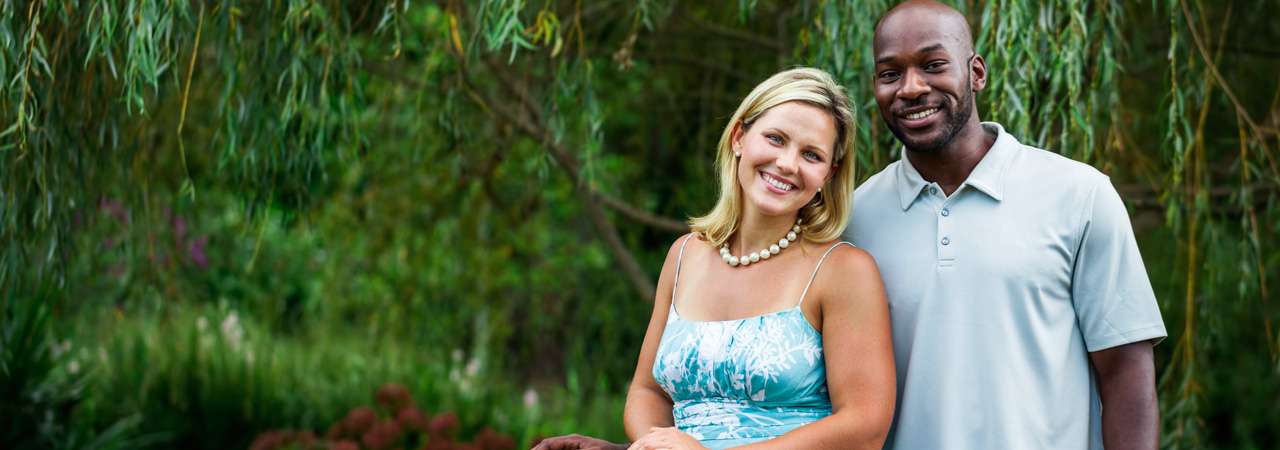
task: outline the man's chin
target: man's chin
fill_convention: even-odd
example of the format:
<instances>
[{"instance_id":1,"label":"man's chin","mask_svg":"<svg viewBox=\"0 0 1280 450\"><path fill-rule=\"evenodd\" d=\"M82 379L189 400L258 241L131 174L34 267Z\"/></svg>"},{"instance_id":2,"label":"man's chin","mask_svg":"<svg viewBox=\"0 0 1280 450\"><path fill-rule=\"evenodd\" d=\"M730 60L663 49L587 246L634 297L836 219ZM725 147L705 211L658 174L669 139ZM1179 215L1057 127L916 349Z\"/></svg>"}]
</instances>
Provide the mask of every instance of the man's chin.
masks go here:
<instances>
[{"instance_id":1,"label":"man's chin","mask_svg":"<svg viewBox=\"0 0 1280 450\"><path fill-rule=\"evenodd\" d=\"M907 150L922 153L931 153L936 151L945 145L945 141L944 136L935 135L940 133L931 133L922 136L910 135L900 132L894 134Z\"/></svg>"}]
</instances>

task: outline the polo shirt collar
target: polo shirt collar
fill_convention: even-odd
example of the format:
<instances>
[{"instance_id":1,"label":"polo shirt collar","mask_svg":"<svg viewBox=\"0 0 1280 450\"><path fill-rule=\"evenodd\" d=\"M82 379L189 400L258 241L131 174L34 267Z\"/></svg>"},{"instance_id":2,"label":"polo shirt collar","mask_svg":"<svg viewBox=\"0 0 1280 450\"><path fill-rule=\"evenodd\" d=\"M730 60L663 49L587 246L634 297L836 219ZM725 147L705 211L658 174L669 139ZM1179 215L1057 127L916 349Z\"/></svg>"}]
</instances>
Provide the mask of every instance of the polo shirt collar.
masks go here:
<instances>
[{"instance_id":1,"label":"polo shirt collar","mask_svg":"<svg viewBox=\"0 0 1280 450\"><path fill-rule=\"evenodd\" d=\"M1020 144L1014 137L1006 132L1000 124L993 122L981 122L984 129L995 132L997 136L996 141L969 175L960 188L961 190L966 184L998 201L1003 199L1003 176L1008 163ZM906 211L931 183L925 180L911 164L904 148L900 159L901 163L898 168L897 187L902 209Z\"/></svg>"}]
</instances>

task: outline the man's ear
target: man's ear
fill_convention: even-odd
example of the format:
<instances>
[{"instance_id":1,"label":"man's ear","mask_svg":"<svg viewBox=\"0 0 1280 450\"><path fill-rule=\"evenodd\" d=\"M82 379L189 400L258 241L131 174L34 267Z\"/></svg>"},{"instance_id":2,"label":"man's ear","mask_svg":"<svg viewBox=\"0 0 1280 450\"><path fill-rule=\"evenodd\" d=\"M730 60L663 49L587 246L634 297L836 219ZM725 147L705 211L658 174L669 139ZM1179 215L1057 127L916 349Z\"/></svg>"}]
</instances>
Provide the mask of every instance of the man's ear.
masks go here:
<instances>
[{"instance_id":1,"label":"man's ear","mask_svg":"<svg viewBox=\"0 0 1280 450\"><path fill-rule=\"evenodd\" d=\"M980 55L975 54L970 63L969 69L971 73L972 89L975 92L979 92L986 88L987 80L987 67L984 58Z\"/></svg>"}]
</instances>

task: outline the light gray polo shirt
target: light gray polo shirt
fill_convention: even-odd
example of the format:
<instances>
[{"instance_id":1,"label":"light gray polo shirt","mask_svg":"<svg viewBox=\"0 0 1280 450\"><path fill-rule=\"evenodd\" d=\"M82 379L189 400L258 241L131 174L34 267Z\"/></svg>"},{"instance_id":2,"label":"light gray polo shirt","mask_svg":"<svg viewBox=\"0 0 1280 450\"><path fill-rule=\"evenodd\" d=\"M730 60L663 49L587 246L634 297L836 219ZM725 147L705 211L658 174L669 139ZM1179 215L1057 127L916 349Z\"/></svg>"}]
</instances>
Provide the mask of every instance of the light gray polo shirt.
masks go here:
<instances>
[{"instance_id":1,"label":"light gray polo shirt","mask_svg":"<svg viewBox=\"0 0 1280 450\"><path fill-rule=\"evenodd\" d=\"M898 404L886 448L899 450L980 449L1052 450L1101 449L1100 403L1087 353L1167 335L1126 212L1109 178L1092 167L1019 142L995 122L982 124L999 138L961 186L948 198L937 184L925 181L904 156L856 189L853 216L845 237L873 255L881 270L889 300L897 370Z\"/></svg>"}]
</instances>

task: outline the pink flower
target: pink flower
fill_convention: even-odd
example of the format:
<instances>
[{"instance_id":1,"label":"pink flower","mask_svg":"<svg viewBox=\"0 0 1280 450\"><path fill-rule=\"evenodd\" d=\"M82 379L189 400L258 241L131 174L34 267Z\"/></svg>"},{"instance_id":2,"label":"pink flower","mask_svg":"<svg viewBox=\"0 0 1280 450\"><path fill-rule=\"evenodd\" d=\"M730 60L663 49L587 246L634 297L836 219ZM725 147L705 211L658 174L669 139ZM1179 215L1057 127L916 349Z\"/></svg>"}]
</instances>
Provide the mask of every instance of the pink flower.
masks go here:
<instances>
[{"instance_id":1,"label":"pink flower","mask_svg":"<svg viewBox=\"0 0 1280 450\"><path fill-rule=\"evenodd\" d=\"M333 450L360 450L359 445L352 441L348 440L343 440L341 441L335 442L331 448Z\"/></svg>"},{"instance_id":2,"label":"pink flower","mask_svg":"<svg viewBox=\"0 0 1280 450\"><path fill-rule=\"evenodd\" d=\"M456 415L451 412L446 412L433 417L428 426L428 433L432 439L450 439L456 432L459 425L459 421Z\"/></svg>"},{"instance_id":3,"label":"pink flower","mask_svg":"<svg viewBox=\"0 0 1280 450\"><path fill-rule=\"evenodd\" d=\"M377 418L376 413L370 408L366 406L361 406L351 410L343 420L343 429L351 435L356 436L364 434L368 431L376 424Z\"/></svg>"},{"instance_id":4,"label":"pink flower","mask_svg":"<svg viewBox=\"0 0 1280 450\"><path fill-rule=\"evenodd\" d=\"M250 447L251 450L274 450L280 448L285 442L287 437L286 433L278 431L269 431L260 434L255 438Z\"/></svg>"},{"instance_id":5,"label":"pink flower","mask_svg":"<svg viewBox=\"0 0 1280 450\"><path fill-rule=\"evenodd\" d=\"M485 427L477 435L475 439L475 444L479 446L484 450L515 450L516 445L513 439L507 436L497 432L490 428Z\"/></svg>"},{"instance_id":6,"label":"pink flower","mask_svg":"<svg viewBox=\"0 0 1280 450\"><path fill-rule=\"evenodd\" d=\"M389 412L394 413L408 406L412 403L412 399L407 388L401 384L390 383L380 386L375 394L375 399L377 403L385 408Z\"/></svg>"},{"instance_id":7,"label":"pink flower","mask_svg":"<svg viewBox=\"0 0 1280 450\"><path fill-rule=\"evenodd\" d=\"M372 450L384 450L389 448L401 438L401 430L399 425L391 421L387 421L378 424L364 434L361 441L365 446Z\"/></svg>"},{"instance_id":8,"label":"pink flower","mask_svg":"<svg viewBox=\"0 0 1280 450\"><path fill-rule=\"evenodd\" d=\"M410 406L400 410L397 419L398 424L404 429L424 433L428 431L428 421L424 414L416 407Z\"/></svg>"}]
</instances>

